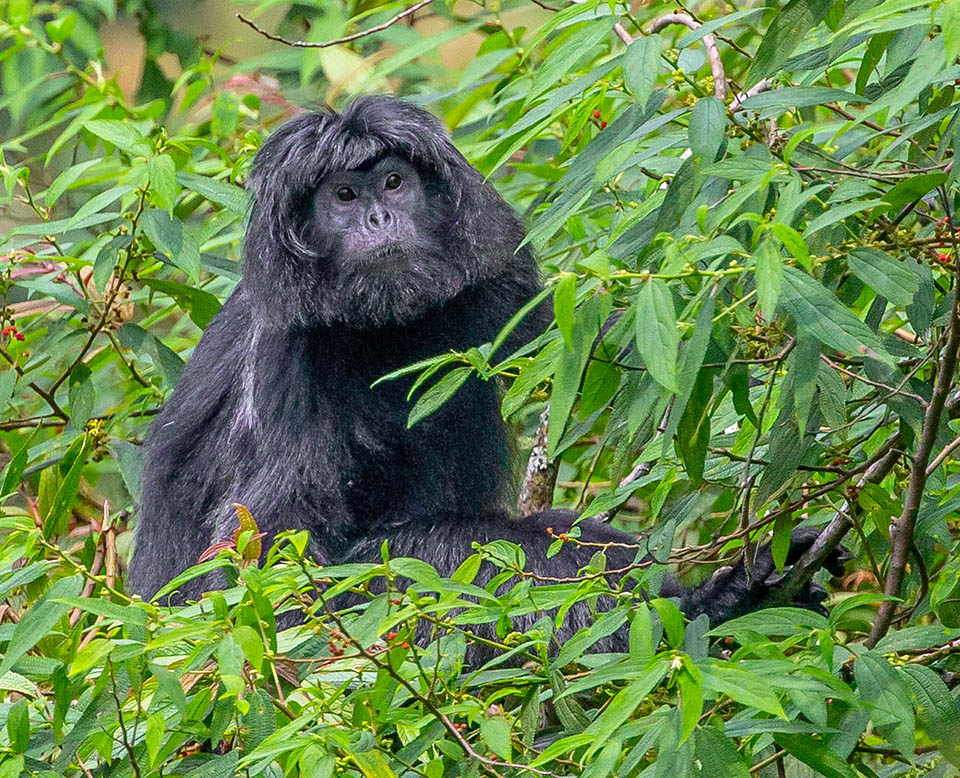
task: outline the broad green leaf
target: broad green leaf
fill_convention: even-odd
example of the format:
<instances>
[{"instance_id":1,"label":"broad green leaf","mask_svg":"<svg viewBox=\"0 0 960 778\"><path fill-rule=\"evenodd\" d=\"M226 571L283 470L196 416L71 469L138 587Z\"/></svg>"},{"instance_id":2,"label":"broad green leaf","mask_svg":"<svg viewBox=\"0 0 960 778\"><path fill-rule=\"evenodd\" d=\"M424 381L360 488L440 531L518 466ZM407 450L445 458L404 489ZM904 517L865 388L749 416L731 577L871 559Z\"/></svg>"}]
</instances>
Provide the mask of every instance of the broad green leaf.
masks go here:
<instances>
[{"instance_id":1,"label":"broad green leaf","mask_svg":"<svg viewBox=\"0 0 960 778\"><path fill-rule=\"evenodd\" d=\"M133 124L118 120L95 119L84 123L85 129L104 140L131 154L145 154L150 152L150 144Z\"/></svg>"},{"instance_id":2,"label":"broad green leaf","mask_svg":"<svg viewBox=\"0 0 960 778\"><path fill-rule=\"evenodd\" d=\"M938 743L944 758L956 767L960 767L960 704L955 700L939 675L926 666L914 664L906 664L897 669L905 677L910 690L911 697L922 727L930 737Z\"/></svg>"},{"instance_id":3,"label":"broad green leaf","mask_svg":"<svg viewBox=\"0 0 960 778\"><path fill-rule=\"evenodd\" d=\"M195 282L199 279L201 265L199 244L194 226L183 223L180 219L160 210L152 209L146 212L142 218L142 223L144 231L159 251L167 257L174 265L182 270Z\"/></svg>"},{"instance_id":4,"label":"broad green leaf","mask_svg":"<svg viewBox=\"0 0 960 778\"><path fill-rule=\"evenodd\" d=\"M872 331L821 284L801 271L787 266L784 276L784 285L781 297L781 304L794 318L799 326L803 327L824 344L838 351L854 356L866 356L893 366L895 360L885 349L876 334Z\"/></svg>"},{"instance_id":5,"label":"broad green leaf","mask_svg":"<svg viewBox=\"0 0 960 778\"><path fill-rule=\"evenodd\" d=\"M641 36L635 39L626 49L623 63L624 83L638 105L644 106L652 94L659 71L662 40L658 34Z\"/></svg>"},{"instance_id":6,"label":"broad green leaf","mask_svg":"<svg viewBox=\"0 0 960 778\"><path fill-rule=\"evenodd\" d=\"M763 240L760 245L754 257L755 265L755 281L761 313L767 322L772 322L783 286L784 266L779 250L771 240Z\"/></svg>"},{"instance_id":7,"label":"broad green leaf","mask_svg":"<svg viewBox=\"0 0 960 778\"><path fill-rule=\"evenodd\" d=\"M908 268L905 261L901 261L878 249L867 247L852 250L848 259L850 269L865 284L898 307L908 307L912 302L920 284L917 274Z\"/></svg>"},{"instance_id":8,"label":"broad green leaf","mask_svg":"<svg viewBox=\"0 0 960 778\"><path fill-rule=\"evenodd\" d=\"M159 208L165 210L172 216L178 193L176 178L176 168L173 158L165 154L161 154L149 159L147 165L150 186L154 204Z\"/></svg>"},{"instance_id":9,"label":"broad green leaf","mask_svg":"<svg viewBox=\"0 0 960 778\"><path fill-rule=\"evenodd\" d=\"M786 718L784 711L778 697L779 690L770 685L766 679L735 664L710 658L697 663L701 671L704 688L726 695L745 706L755 708L781 718Z\"/></svg>"},{"instance_id":10,"label":"broad green leaf","mask_svg":"<svg viewBox=\"0 0 960 778\"><path fill-rule=\"evenodd\" d=\"M785 636L808 633L812 630L825 630L829 628L829 623L826 617L805 609L789 607L790 608L769 608L727 621L713 628L708 634L712 636L720 636L733 635L742 630L769 636Z\"/></svg>"},{"instance_id":11,"label":"broad green leaf","mask_svg":"<svg viewBox=\"0 0 960 778\"><path fill-rule=\"evenodd\" d=\"M677 351L679 344L679 335L674 305L671 291L664 281L654 278L644 283L638 296L636 315L636 340L638 349L646 366L655 380L667 390L674 393L678 392L677 377Z\"/></svg>"},{"instance_id":12,"label":"broad green leaf","mask_svg":"<svg viewBox=\"0 0 960 778\"><path fill-rule=\"evenodd\" d=\"M643 671L643 675L620 690L604 708L601 714L590 724L585 733L593 736L595 741L589 752L596 752L603 744L629 717L639 705L643 703L644 699L666 676L669 669L669 663L661 659Z\"/></svg>"},{"instance_id":13,"label":"broad green leaf","mask_svg":"<svg viewBox=\"0 0 960 778\"><path fill-rule=\"evenodd\" d=\"M480 729L480 733L484 742L491 751L502 759L508 761L512 760L511 725L505 716L499 715L484 716Z\"/></svg>"},{"instance_id":14,"label":"broad green leaf","mask_svg":"<svg viewBox=\"0 0 960 778\"><path fill-rule=\"evenodd\" d=\"M714 97L705 97L697 101L692 110L689 121L688 135L691 150L695 158L705 163L713 163L723 142L726 123L725 107L721 101Z\"/></svg>"},{"instance_id":15,"label":"broad green leaf","mask_svg":"<svg viewBox=\"0 0 960 778\"><path fill-rule=\"evenodd\" d=\"M702 778L750 778L750 772L747 765L734 742L711 726L704 726L697 730L695 744L697 760L700 764Z\"/></svg>"},{"instance_id":16,"label":"broad green leaf","mask_svg":"<svg viewBox=\"0 0 960 778\"><path fill-rule=\"evenodd\" d=\"M865 119L885 111L891 115L897 114L916 98L922 90L928 87L944 66L944 36L937 36L926 44L918 53L905 78L893 89L874 102L861 118Z\"/></svg>"}]
</instances>

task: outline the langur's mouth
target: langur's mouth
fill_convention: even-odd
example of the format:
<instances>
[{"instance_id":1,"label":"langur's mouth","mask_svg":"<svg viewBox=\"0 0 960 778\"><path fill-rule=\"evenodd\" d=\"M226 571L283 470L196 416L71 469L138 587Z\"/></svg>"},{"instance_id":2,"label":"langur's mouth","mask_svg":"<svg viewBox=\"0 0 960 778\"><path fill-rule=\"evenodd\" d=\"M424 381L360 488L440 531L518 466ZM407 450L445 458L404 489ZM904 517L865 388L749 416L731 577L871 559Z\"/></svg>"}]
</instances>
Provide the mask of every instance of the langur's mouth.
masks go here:
<instances>
[{"instance_id":1,"label":"langur's mouth","mask_svg":"<svg viewBox=\"0 0 960 778\"><path fill-rule=\"evenodd\" d=\"M401 259L405 256L405 252L398 246L394 245L388 245L374 249L370 255L371 259L377 262L381 262L389 260Z\"/></svg>"}]
</instances>

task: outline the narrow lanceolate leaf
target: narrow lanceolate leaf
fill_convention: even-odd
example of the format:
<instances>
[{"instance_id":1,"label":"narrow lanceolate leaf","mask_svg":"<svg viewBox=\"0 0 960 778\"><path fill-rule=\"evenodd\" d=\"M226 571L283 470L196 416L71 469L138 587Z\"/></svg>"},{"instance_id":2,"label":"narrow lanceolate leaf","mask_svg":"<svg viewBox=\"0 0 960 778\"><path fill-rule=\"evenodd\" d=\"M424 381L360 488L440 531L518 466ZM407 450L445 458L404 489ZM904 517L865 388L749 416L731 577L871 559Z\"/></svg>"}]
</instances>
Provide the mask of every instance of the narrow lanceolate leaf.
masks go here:
<instances>
[{"instance_id":1,"label":"narrow lanceolate leaf","mask_svg":"<svg viewBox=\"0 0 960 778\"><path fill-rule=\"evenodd\" d=\"M912 303L920 284L919 277L904 263L884 252L874 248L862 248L853 250L848 260L849 268L862 282L897 306L906 307Z\"/></svg>"},{"instance_id":2,"label":"narrow lanceolate leaf","mask_svg":"<svg viewBox=\"0 0 960 778\"><path fill-rule=\"evenodd\" d=\"M706 97L697 101L692 110L688 130L690 147L695 159L707 163L712 163L715 159L723 141L726 119L724 104L718 99L714 97Z\"/></svg>"},{"instance_id":3,"label":"narrow lanceolate leaf","mask_svg":"<svg viewBox=\"0 0 960 778\"><path fill-rule=\"evenodd\" d=\"M941 28L943 32L945 51L945 64L952 65L960 53L960 0L946 0L942 6L942 13Z\"/></svg>"},{"instance_id":4,"label":"narrow lanceolate leaf","mask_svg":"<svg viewBox=\"0 0 960 778\"><path fill-rule=\"evenodd\" d=\"M645 105L653 91L659 69L660 57L662 46L661 38L657 35L650 35L637 38L626 49L623 71L625 84L637 103L641 106Z\"/></svg>"},{"instance_id":5,"label":"narrow lanceolate leaf","mask_svg":"<svg viewBox=\"0 0 960 778\"><path fill-rule=\"evenodd\" d=\"M755 282L762 315L768 322L773 320L774 314L783 286L784 267L780 253L775 244L769 240L764 240L760 245L755 258Z\"/></svg>"},{"instance_id":6,"label":"narrow lanceolate leaf","mask_svg":"<svg viewBox=\"0 0 960 778\"><path fill-rule=\"evenodd\" d=\"M810 30L825 18L835 0L791 0L775 17L759 46L747 76L744 86L748 88L762 79L775 73L787 59L806 34Z\"/></svg>"},{"instance_id":7,"label":"narrow lanceolate leaf","mask_svg":"<svg viewBox=\"0 0 960 778\"><path fill-rule=\"evenodd\" d=\"M853 356L867 356L892 365L894 360L881 343L877 335L851 311L842 305L838 299L819 282L797 269L788 267L784 274L784 285L781 296L781 304L798 323L824 344L838 351Z\"/></svg>"},{"instance_id":8,"label":"narrow lanceolate leaf","mask_svg":"<svg viewBox=\"0 0 960 778\"><path fill-rule=\"evenodd\" d=\"M410 412L407 422L407 428L411 427L436 411L455 393L471 374L473 368L467 367L460 367L451 370L421 395Z\"/></svg>"},{"instance_id":9,"label":"narrow lanceolate leaf","mask_svg":"<svg viewBox=\"0 0 960 778\"><path fill-rule=\"evenodd\" d=\"M735 743L730 739L712 727L706 726L697 730L695 741L696 755L701 767L701 775L705 778L750 778L750 772Z\"/></svg>"},{"instance_id":10,"label":"narrow lanceolate leaf","mask_svg":"<svg viewBox=\"0 0 960 778\"><path fill-rule=\"evenodd\" d=\"M680 342L674 305L671 293L667 285L661 279L652 279L643 286L638 296L638 306L636 314L636 340L639 352L652 376L660 385L674 393L678 392L677 379L677 349Z\"/></svg>"},{"instance_id":11,"label":"narrow lanceolate leaf","mask_svg":"<svg viewBox=\"0 0 960 778\"><path fill-rule=\"evenodd\" d=\"M60 597L74 597L78 595L82 586L83 580L79 575L68 578L63 578L53 583L44 596L27 610L15 628L7 646L5 655L0 663L0 677L4 676L16 663L19 659L50 631L60 618L69 610L70 606L56 601Z\"/></svg>"},{"instance_id":12,"label":"narrow lanceolate leaf","mask_svg":"<svg viewBox=\"0 0 960 778\"><path fill-rule=\"evenodd\" d=\"M574 347L572 339L574 320L576 285L576 277L572 275L567 275L558 282L554 289L554 316L562 336L567 347L572 349Z\"/></svg>"}]
</instances>

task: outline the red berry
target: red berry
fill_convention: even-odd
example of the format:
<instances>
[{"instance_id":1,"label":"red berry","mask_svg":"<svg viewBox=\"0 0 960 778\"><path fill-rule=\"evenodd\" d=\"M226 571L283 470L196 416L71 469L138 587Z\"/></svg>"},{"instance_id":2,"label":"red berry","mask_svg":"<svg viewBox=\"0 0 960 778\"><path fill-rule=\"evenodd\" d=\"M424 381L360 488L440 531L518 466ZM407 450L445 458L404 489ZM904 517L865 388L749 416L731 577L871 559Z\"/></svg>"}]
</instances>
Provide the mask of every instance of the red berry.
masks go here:
<instances>
[{"instance_id":1,"label":"red berry","mask_svg":"<svg viewBox=\"0 0 960 778\"><path fill-rule=\"evenodd\" d=\"M951 262L950 257L947 253L940 253L938 256L938 260L942 263L947 263Z\"/></svg>"},{"instance_id":2,"label":"red berry","mask_svg":"<svg viewBox=\"0 0 960 778\"><path fill-rule=\"evenodd\" d=\"M596 119L600 119L601 114L598 108L593 111L593 117Z\"/></svg>"},{"instance_id":3,"label":"red berry","mask_svg":"<svg viewBox=\"0 0 960 778\"><path fill-rule=\"evenodd\" d=\"M601 121L600 125L600 129L602 130L605 129L608 123L604 120L605 121Z\"/></svg>"}]
</instances>

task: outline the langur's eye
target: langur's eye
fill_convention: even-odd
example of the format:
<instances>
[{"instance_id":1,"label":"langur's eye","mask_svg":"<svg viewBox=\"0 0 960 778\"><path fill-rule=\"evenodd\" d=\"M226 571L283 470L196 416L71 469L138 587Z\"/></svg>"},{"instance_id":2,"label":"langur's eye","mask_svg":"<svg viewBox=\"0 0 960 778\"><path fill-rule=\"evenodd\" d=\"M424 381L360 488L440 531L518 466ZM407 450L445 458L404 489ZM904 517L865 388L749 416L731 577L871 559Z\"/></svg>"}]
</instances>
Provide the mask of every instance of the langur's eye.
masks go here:
<instances>
[{"instance_id":1,"label":"langur's eye","mask_svg":"<svg viewBox=\"0 0 960 778\"><path fill-rule=\"evenodd\" d=\"M356 194L350 187L340 187L335 193L338 200L342 202L349 202L356 199Z\"/></svg>"},{"instance_id":2,"label":"langur's eye","mask_svg":"<svg viewBox=\"0 0 960 778\"><path fill-rule=\"evenodd\" d=\"M385 180L385 189L390 190L397 190L402 184L402 178L396 173L390 173Z\"/></svg>"}]
</instances>

